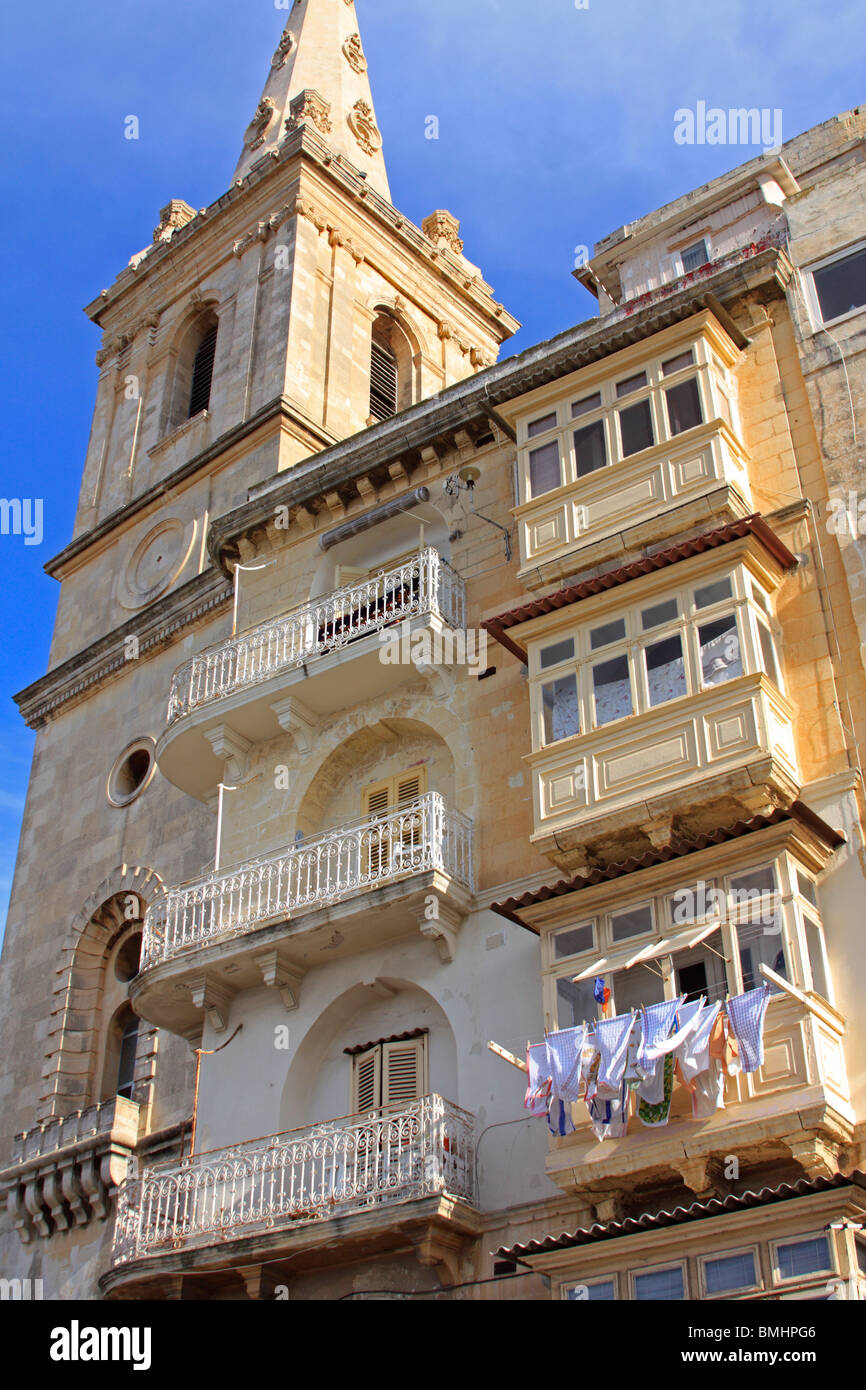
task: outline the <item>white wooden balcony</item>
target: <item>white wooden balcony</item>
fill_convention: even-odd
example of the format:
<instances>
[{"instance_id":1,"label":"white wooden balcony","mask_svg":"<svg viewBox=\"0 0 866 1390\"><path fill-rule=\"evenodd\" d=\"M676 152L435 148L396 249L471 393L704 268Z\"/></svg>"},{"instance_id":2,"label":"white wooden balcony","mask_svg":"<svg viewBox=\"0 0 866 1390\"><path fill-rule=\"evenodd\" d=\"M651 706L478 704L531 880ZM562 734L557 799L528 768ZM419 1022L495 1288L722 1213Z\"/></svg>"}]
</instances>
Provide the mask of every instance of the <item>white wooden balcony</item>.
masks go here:
<instances>
[{"instance_id":1,"label":"white wooden balcony","mask_svg":"<svg viewBox=\"0 0 866 1390\"><path fill-rule=\"evenodd\" d=\"M178 1164L153 1166L126 1181L119 1192L112 1262L116 1269L141 1261L156 1263L162 1255L257 1237L269 1239L273 1249L293 1247L304 1228L342 1218L342 1240L348 1240L345 1218L366 1212L365 1230L393 1218L391 1208L447 1197L471 1209L476 1204L474 1117L436 1094L411 1103L379 1109L192 1157Z\"/></svg>"},{"instance_id":2,"label":"white wooden balcony","mask_svg":"<svg viewBox=\"0 0 866 1390\"><path fill-rule=\"evenodd\" d=\"M798 792L792 705L763 674L745 676L592 731L567 739L526 756L533 769L535 827L532 842L565 868L580 867L590 850L620 857L670 840L673 819L701 814L700 807L717 807L721 825L768 810L775 804L789 804Z\"/></svg>"},{"instance_id":3,"label":"white wooden balcony","mask_svg":"<svg viewBox=\"0 0 866 1390\"><path fill-rule=\"evenodd\" d=\"M267 984L281 990L287 1006L292 1007L307 967L320 962L325 948L331 960L419 932L434 943L444 961L453 961L457 935L471 904L474 889L472 823L437 792L429 792L395 811L344 825L276 853L171 889L153 902L145 915L141 969L130 990L137 1012L156 1025L191 1037L201 1030L202 1009L220 1031L224 1025L226 1001L237 991Z\"/></svg>"},{"instance_id":4,"label":"white wooden balcony","mask_svg":"<svg viewBox=\"0 0 866 1390\"><path fill-rule=\"evenodd\" d=\"M445 673L460 661L460 645L452 636L465 630L466 600L464 581L433 548L426 548L402 564L310 602L197 654L173 674L168 705L167 728L157 746L157 761L164 776L187 793L207 801L223 778L226 756L241 759L251 744L272 739L283 731L291 733L304 752L318 721L351 704L355 705L422 676L437 689ZM383 661L382 631L400 626L406 662ZM431 633L432 650L442 657L430 666L412 659L412 639L419 630Z\"/></svg>"}]
</instances>

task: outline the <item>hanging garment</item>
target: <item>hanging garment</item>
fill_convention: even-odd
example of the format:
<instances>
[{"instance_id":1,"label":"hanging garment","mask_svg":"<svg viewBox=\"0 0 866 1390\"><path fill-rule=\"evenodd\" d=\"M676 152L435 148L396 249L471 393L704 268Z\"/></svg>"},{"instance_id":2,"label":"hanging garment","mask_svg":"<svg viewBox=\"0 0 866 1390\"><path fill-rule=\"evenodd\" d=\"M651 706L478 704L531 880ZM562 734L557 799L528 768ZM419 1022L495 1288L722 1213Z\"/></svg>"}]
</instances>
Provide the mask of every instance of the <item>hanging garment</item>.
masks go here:
<instances>
[{"instance_id":1,"label":"hanging garment","mask_svg":"<svg viewBox=\"0 0 866 1390\"><path fill-rule=\"evenodd\" d=\"M659 1041L653 1046L644 1050L644 1055L650 1059L643 1064L642 1078L636 1089L640 1100L653 1107L660 1105L664 1102L667 1090L665 1061L670 1054L677 1054L687 1047L700 1022L705 1004L703 996L698 1000L685 1003L676 1012L673 1028L668 1038Z\"/></svg>"},{"instance_id":2,"label":"hanging garment","mask_svg":"<svg viewBox=\"0 0 866 1390\"><path fill-rule=\"evenodd\" d=\"M684 996L674 1000L665 1000L641 1009L642 1026L642 1036L637 1058L638 1067L648 1072L652 1064L663 1054L665 1049L657 1050L658 1045L669 1038L677 1013L683 1002Z\"/></svg>"},{"instance_id":3,"label":"hanging garment","mask_svg":"<svg viewBox=\"0 0 866 1390\"><path fill-rule=\"evenodd\" d=\"M549 1103L548 1120L549 1131L556 1136L562 1137L575 1131L575 1127L572 1114L572 1107L570 1103L552 1096Z\"/></svg>"},{"instance_id":4,"label":"hanging garment","mask_svg":"<svg viewBox=\"0 0 866 1390\"><path fill-rule=\"evenodd\" d=\"M658 1067L662 1077L662 1097L657 1103L649 1103L646 1099L641 1099L638 1106L638 1116L642 1124L647 1127L659 1128L667 1125L671 1107L673 1092L674 1066L674 1055L670 1053L658 1062Z\"/></svg>"},{"instance_id":5,"label":"hanging garment","mask_svg":"<svg viewBox=\"0 0 866 1390\"><path fill-rule=\"evenodd\" d=\"M695 1020L695 1026L689 1037L677 1047L675 1056L684 1085L690 1086L696 1076L708 1070L710 1062L710 1040L721 1010L721 1001L709 1005L703 997L699 1002L701 1006Z\"/></svg>"},{"instance_id":6,"label":"hanging garment","mask_svg":"<svg viewBox=\"0 0 866 1390\"><path fill-rule=\"evenodd\" d=\"M741 1064L744 1072L753 1073L762 1066L764 1059L764 1023L771 987L766 983L758 988L728 999L727 1010L731 1031L739 1042L741 1051Z\"/></svg>"},{"instance_id":7,"label":"hanging garment","mask_svg":"<svg viewBox=\"0 0 866 1390\"><path fill-rule=\"evenodd\" d=\"M551 1087L551 1079L547 1059L547 1048L546 1041L528 1046L526 1056L528 1083L524 1101L524 1106L534 1118L547 1117Z\"/></svg>"},{"instance_id":8,"label":"hanging garment","mask_svg":"<svg viewBox=\"0 0 866 1390\"><path fill-rule=\"evenodd\" d=\"M725 1110L725 1069L720 1060L716 1058L709 1058L709 1066L694 1078L690 1086L692 1101L692 1114L695 1119L709 1118L719 1110Z\"/></svg>"},{"instance_id":9,"label":"hanging garment","mask_svg":"<svg viewBox=\"0 0 866 1390\"><path fill-rule=\"evenodd\" d=\"M594 1098L588 1105L591 1124L597 1139L601 1142L607 1139L623 1137L627 1131L629 1114L630 1094L624 1085L619 1096L609 1099Z\"/></svg>"},{"instance_id":10,"label":"hanging garment","mask_svg":"<svg viewBox=\"0 0 866 1390\"><path fill-rule=\"evenodd\" d=\"M623 1083L629 1042L634 1024L634 1014L628 1014L600 1020L596 1023L595 1034L595 1043L600 1059L597 1078L597 1086L615 1092L619 1091Z\"/></svg>"},{"instance_id":11,"label":"hanging garment","mask_svg":"<svg viewBox=\"0 0 866 1390\"><path fill-rule=\"evenodd\" d=\"M583 1052L587 1034L586 1024L577 1027L549 1034L546 1040L547 1054L547 1067L552 1081L551 1093L554 1098L575 1103L580 1097L580 1086Z\"/></svg>"},{"instance_id":12,"label":"hanging garment","mask_svg":"<svg viewBox=\"0 0 866 1390\"><path fill-rule=\"evenodd\" d=\"M710 1038L710 1057L719 1060L727 1074L733 1076L740 1070L739 1051L739 1044L730 1031L727 1014L722 1010L719 1015Z\"/></svg>"}]
</instances>

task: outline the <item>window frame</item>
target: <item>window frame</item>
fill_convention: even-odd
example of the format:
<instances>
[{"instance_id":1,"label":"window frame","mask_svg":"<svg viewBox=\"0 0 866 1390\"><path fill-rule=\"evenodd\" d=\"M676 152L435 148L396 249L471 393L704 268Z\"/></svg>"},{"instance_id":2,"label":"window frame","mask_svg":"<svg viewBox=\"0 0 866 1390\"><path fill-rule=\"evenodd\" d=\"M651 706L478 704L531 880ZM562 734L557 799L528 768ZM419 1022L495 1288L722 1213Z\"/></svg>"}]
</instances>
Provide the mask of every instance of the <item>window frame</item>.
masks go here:
<instances>
[{"instance_id":1,"label":"window frame","mask_svg":"<svg viewBox=\"0 0 866 1390\"><path fill-rule=\"evenodd\" d=\"M831 319L824 319L814 272L823 270L838 261L844 260L859 253L866 254L866 238L833 252L829 255L802 268L802 276L814 334L820 333L823 329L847 322L859 314L866 313L866 303L849 310Z\"/></svg>"},{"instance_id":2,"label":"window frame","mask_svg":"<svg viewBox=\"0 0 866 1390\"><path fill-rule=\"evenodd\" d=\"M687 1262L686 1260L672 1260L659 1264L636 1267L628 1271L630 1301L654 1301L638 1297L636 1279L642 1276L652 1274L660 1274L671 1270L678 1269L682 1275L683 1298L675 1300L654 1300L658 1301L691 1301L690 1296Z\"/></svg>"},{"instance_id":3,"label":"window frame","mask_svg":"<svg viewBox=\"0 0 866 1390\"><path fill-rule=\"evenodd\" d=\"M789 1288L797 1282L827 1275L839 1275L838 1264L834 1244L827 1232L820 1230L813 1230L784 1238L772 1239L768 1241L773 1285ZM829 1263L825 1268L791 1275L781 1275L778 1252L780 1247L802 1244L823 1238L828 1249Z\"/></svg>"},{"instance_id":4,"label":"window frame","mask_svg":"<svg viewBox=\"0 0 866 1390\"><path fill-rule=\"evenodd\" d=\"M764 1282L760 1254L760 1245L750 1244L698 1256L698 1274L702 1300L723 1300L739 1298L743 1293L761 1291L764 1286ZM751 1284L739 1285L734 1288L718 1292L709 1292L706 1271L707 1266L711 1262L748 1254L753 1257L755 1278Z\"/></svg>"},{"instance_id":5,"label":"window frame","mask_svg":"<svg viewBox=\"0 0 866 1390\"><path fill-rule=\"evenodd\" d=\"M564 1301L593 1301L591 1300L573 1300L568 1297L569 1290L578 1287L591 1288L609 1284L613 1289L613 1299L604 1301L620 1301L619 1282L617 1272L607 1276L598 1276L582 1280L575 1280L564 1282L560 1285L560 1299Z\"/></svg>"}]
</instances>

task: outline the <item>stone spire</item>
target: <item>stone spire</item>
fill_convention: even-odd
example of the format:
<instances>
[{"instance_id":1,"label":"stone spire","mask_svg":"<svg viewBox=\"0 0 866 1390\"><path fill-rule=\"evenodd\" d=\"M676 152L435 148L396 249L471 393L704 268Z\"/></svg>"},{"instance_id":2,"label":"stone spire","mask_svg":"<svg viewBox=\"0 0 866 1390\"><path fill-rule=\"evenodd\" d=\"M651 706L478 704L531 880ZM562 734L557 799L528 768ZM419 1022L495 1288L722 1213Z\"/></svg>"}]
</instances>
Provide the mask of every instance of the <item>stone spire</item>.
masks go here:
<instances>
[{"instance_id":1,"label":"stone spire","mask_svg":"<svg viewBox=\"0 0 866 1390\"><path fill-rule=\"evenodd\" d=\"M234 177L241 179L261 156L276 148L290 129L307 122L331 148L367 176L370 186L390 202L390 194L382 147L382 138L376 123L369 80L353 0L296 0L273 58L261 100L244 138L244 147Z\"/></svg>"}]
</instances>

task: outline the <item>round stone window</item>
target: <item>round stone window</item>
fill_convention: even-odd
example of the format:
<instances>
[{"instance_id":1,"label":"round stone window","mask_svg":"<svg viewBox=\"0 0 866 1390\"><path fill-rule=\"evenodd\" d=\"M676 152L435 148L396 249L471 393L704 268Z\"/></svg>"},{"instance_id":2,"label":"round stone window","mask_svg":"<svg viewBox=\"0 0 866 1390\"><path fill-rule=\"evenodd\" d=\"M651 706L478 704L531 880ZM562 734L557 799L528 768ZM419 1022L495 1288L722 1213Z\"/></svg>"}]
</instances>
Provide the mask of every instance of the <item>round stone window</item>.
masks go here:
<instances>
[{"instance_id":1,"label":"round stone window","mask_svg":"<svg viewBox=\"0 0 866 1390\"><path fill-rule=\"evenodd\" d=\"M129 804L138 797L148 784L155 769L154 746L153 739L143 738L135 741L126 748L117 759L109 775L107 789L108 800L114 807L122 807Z\"/></svg>"}]
</instances>

